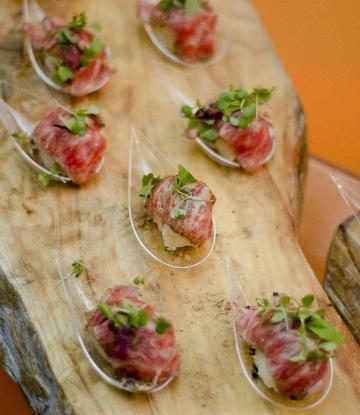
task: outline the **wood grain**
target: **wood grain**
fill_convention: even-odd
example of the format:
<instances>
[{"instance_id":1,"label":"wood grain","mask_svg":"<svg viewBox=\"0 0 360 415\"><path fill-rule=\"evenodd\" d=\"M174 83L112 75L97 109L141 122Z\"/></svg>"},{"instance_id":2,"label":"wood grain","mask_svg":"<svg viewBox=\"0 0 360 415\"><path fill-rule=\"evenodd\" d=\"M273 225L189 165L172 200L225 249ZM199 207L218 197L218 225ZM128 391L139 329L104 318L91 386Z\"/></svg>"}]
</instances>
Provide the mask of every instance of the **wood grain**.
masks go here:
<instances>
[{"instance_id":1,"label":"wood grain","mask_svg":"<svg viewBox=\"0 0 360 415\"><path fill-rule=\"evenodd\" d=\"M250 3L246 0L213 1L214 5L221 13L229 30L230 49L225 59L214 67L189 71L194 80L206 78L215 91L232 84L246 87L275 85L277 89L270 110L277 138L277 153L269 165L252 176L224 168L213 163L188 141L181 139L182 124L155 76L151 63L152 58L163 60L148 40L135 15L135 1L95 0L91 1L42 2L52 13L86 9L91 20L99 21L103 27L103 38L112 49L116 71L108 85L99 93L92 96L103 108L108 146L105 167L97 179L80 189L58 185L42 188L36 180L36 176L23 162L3 132L1 139L0 166L0 264L5 279L10 283L27 312L18 317L28 326L32 324L44 354L43 362L35 372L40 381L50 378L54 392L47 392L65 409L68 403L77 414L207 414L286 414L286 410L275 408L258 397L246 382L236 358L229 318L225 306L227 294L224 256L229 254L241 261L255 273L265 277L246 281L246 289L264 296L275 290L286 291L296 298L312 290L324 306L328 300L299 248L295 233L300 211L306 160L305 124L300 103ZM136 396L122 393L104 384L89 367L77 344L62 291L58 285L53 255L55 247L84 260L102 273L123 282L122 272L131 280L132 276L143 273L155 266L145 288L174 321L182 362L181 376L160 394ZM174 271L153 262L140 248L130 228L127 211L127 143L131 124L143 130L170 160L184 164L199 178L205 180L217 197L215 212L218 228L217 242L212 256L202 265L189 271ZM0 6L0 75L45 96L51 94L34 74L21 53L20 6L18 1L4 0ZM348 336L348 343L339 351L334 388L326 402L311 413L331 415L359 413L359 349L334 310L327 306L327 317ZM20 337L4 339L25 359ZM42 413L67 413L63 410L45 409ZM47 362L53 374L40 369ZM9 372L21 369L15 362ZM19 379L20 386L25 393L25 387Z\"/></svg>"},{"instance_id":2,"label":"wood grain","mask_svg":"<svg viewBox=\"0 0 360 415\"><path fill-rule=\"evenodd\" d=\"M324 283L324 287L326 292L340 314L347 323L352 333L360 344L360 223L352 216L340 224L335 233L330 249L328 257L327 268Z\"/></svg>"}]
</instances>

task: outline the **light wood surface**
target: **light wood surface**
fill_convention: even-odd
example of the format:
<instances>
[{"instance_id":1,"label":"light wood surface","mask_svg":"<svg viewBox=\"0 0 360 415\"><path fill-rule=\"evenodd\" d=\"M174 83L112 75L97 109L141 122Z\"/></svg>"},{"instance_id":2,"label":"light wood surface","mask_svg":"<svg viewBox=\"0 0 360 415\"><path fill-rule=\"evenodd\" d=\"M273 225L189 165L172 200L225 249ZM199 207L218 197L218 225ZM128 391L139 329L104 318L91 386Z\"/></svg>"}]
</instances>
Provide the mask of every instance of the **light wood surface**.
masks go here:
<instances>
[{"instance_id":1,"label":"light wood surface","mask_svg":"<svg viewBox=\"0 0 360 415\"><path fill-rule=\"evenodd\" d=\"M103 107L108 147L105 167L99 177L81 189L56 185L44 189L38 183L35 175L23 162L3 133L1 137L0 168L0 265L2 273L1 301L9 335L3 339L6 346L1 349L2 363L20 385L36 413L120 414L232 414L284 414L288 411L273 407L257 396L246 382L236 358L229 318L225 306L227 293L224 255L232 255L264 278L249 281L249 291L264 295L278 289L297 297L313 290L322 306L329 302L298 246L295 234L301 203L306 154L303 114L298 99L263 30L248 0L213 1L214 5L226 21L231 43L228 56L213 68L191 70L193 81L205 76L212 85L212 93L231 84L246 86L277 86L270 110L278 140L275 158L266 169L247 175L218 166L209 160L192 144L181 138L182 124L154 75L150 60L161 58L148 40L135 16L135 1L97 0L90 2L65 0L61 3L49 2L47 7L55 13L58 6L70 12L86 9L91 20L99 21L103 26L103 38L112 50L116 72L102 92L92 97ZM130 276L145 272L156 264L156 270L146 286L174 320L183 367L179 379L158 394L137 396L124 394L104 384L89 367L76 342L62 290L58 287L53 255L55 247L84 260L99 271L121 281L121 271ZM200 179L205 180L217 197L215 212L218 229L217 242L212 256L202 265L190 271L175 271L154 263L140 248L130 228L127 211L127 141L131 124L141 128L170 160L184 164ZM326 306L327 316L348 337L348 343L339 350L334 387L329 397L313 414L357 414L359 406L359 349L334 310ZM0 4L0 76L23 85L44 96L50 94L21 57L19 2L6 0Z\"/></svg>"}]
</instances>

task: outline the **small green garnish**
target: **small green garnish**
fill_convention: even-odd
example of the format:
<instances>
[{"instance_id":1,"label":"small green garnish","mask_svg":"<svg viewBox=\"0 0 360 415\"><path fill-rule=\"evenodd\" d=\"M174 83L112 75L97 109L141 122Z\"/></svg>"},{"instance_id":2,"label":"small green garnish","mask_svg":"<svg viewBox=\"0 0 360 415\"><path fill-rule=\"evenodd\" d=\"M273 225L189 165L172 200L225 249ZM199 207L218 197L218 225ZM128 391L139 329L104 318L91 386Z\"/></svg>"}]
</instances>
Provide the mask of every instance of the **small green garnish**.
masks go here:
<instances>
[{"instance_id":1,"label":"small green garnish","mask_svg":"<svg viewBox=\"0 0 360 415\"><path fill-rule=\"evenodd\" d=\"M30 138L28 135L23 132L16 132L11 134L21 146L23 146L29 142Z\"/></svg>"},{"instance_id":2,"label":"small green garnish","mask_svg":"<svg viewBox=\"0 0 360 415\"><path fill-rule=\"evenodd\" d=\"M180 204L176 205L171 209L171 210L170 214L173 219L185 219L187 216L187 210L183 208L181 208Z\"/></svg>"},{"instance_id":3,"label":"small green garnish","mask_svg":"<svg viewBox=\"0 0 360 415\"><path fill-rule=\"evenodd\" d=\"M80 31L81 30L86 26L87 20L85 12L82 12L78 14L75 14L67 25L68 28L76 31Z\"/></svg>"},{"instance_id":4,"label":"small green garnish","mask_svg":"<svg viewBox=\"0 0 360 415\"><path fill-rule=\"evenodd\" d=\"M139 275L137 276L133 279L133 283L136 285L143 285L145 282L145 278L142 276Z\"/></svg>"},{"instance_id":5,"label":"small green garnish","mask_svg":"<svg viewBox=\"0 0 360 415\"><path fill-rule=\"evenodd\" d=\"M83 53L80 58L80 62L82 66L86 66L90 64L90 59L94 59L98 57L101 52L105 49L105 45L98 39L94 39L90 47L89 48L85 47L83 51Z\"/></svg>"},{"instance_id":6,"label":"small green garnish","mask_svg":"<svg viewBox=\"0 0 360 415\"><path fill-rule=\"evenodd\" d=\"M274 89L256 88L249 92L243 89L223 91L216 102L216 107L222 111L224 120L229 122L234 126L242 128L246 128L254 119L258 112L258 106L268 101L271 97ZM240 111L240 116L234 116L233 114Z\"/></svg>"},{"instance_id":7,"label":"small green garnish","mask_svg":"<svg viewBox=\"0 0 360 415\"><path fill-rule=\"evenodd\" d=\"M152 172L148 174L143 176L142 181L142 188L139 194L140 197L144 198L145 203L147 199L150 195L151 191L156 185L160 180L160 176L155 176Z\"/></svg>"},{"instance_id":8,"label":"small green garnish","mask_svg":"<svg viewBox=\"0 0 360 415\"><path fill-rule=\"evenodd\" d=\"M172 186L172 191L177 192L180 200L179 203L172 207L170 215L173 219L185 219L187 216L187 211L183 206L186 201L190 199L197 201L203 201L211 203L214 203L214 200L209 200L196 197L192 195L192 190L185 187L187 185L192 184L198 181L193 177L189 171L179 164L178 167L178 173L175 177ZM142 183L142 188L139 194L140 197L144 198L145 202L150 195L152 190L156 184L160 181L160 177L156 176L152 173L143 176Z\"/></svg>"},{"instance_id":9,"label":"small green garnish","mask_svg":"<svg viewBox=\"0 0 360 415\"><path fill-rule=\"evenodd\" d=\"M218 132L214 126L215 122L219 119L219 113L221 118L225 121L229 122L232 126L244 129L248 127L258 114L258 109L260 105L268 101L271 97L274 89L256 88L249 92L244 89L232 89L221 92L217 100L212 108L208 107L203 107L199 104L193 108L186 105L181 108L181 112L184 117L188 119L188 129L196 128L198 131L198 136L204 140L214 143L218 137ZM197 115L198 108L207 115Z\"/></svg>"},{"instance_id":10,"label":"small green garnish","mask_svg":"<svg viewBox=\"0 0 360 415\"><path fill-rule=\"evenodd\" d=\"M43 186L46 187L48 186L51 180L51 175L50 175L46 173L39 173L38 175L38 179Z\"/></svg>"},{"instance_id":11,"label":"small green garnish","mask_svg":"<svg viewBox=\"0 0 360 415\"><path fill-rule=\"evenodd\" d=\"M100 113L100 108L96 105L91 105L86 108L78 108L67 112L72 116L70 117L60 117L60 118L64 125L71 133L82 136L86 135L86 126L92 126L93 122L89 115L93 115L98 116Z\"/></svg>"},{"instance_id":12,"label":"small green garnish","mask_svg":"<svg viewBox=\"0 0 360 415\"><path fill-rule=\"evenodd\" d=\"M72 35L70 30L69 27L65 26L57 30L56 34L55 35L57 43L63 45L76 43L76 37Z\"/></svg>"},{"instance_id":13,"label":"small green garnish","mask_svg":"<svg viewBox=\"0 0 360 415\"><path fill-rule=\"evenodd\" d=\"M180 164L178 166L178 174L175 178L172 184L172 190L178 193L180 202L172 208L170 214L173 219L184 219L187 217L188 213L184 206L185 202L190 199L196 201L204 201L210 203L214 203L214 200L209 200L196 197L192 195L192 189L187 188L184 186L198 182L191 174L191 173Z\"/></svg>"},{"instance_id":14,"label":"small green garnish","mask_svg":"<svg viewBox=\"0 0 360 415\"><path fill-rule=\"evenodd\" d=\"M127 299L123 299L120 306L109 305L105 303L101 303L98 305L98 309L104 317L112 323L117 329L130 328L138 329L145 326L150 319L156 323L155 331L159 334L164 334L167 328L172 325L161 317L157 318L152 317L148 312L143 309L139 308L131 301Z\"/></svg>"},{"instance_id":15,"label":"small green garnish","mask_svg":"<svg viewBox=\"0 0 360 415\"><path fill-rule=\"evenodd\" d=\"M71 80L74 74L73 70L69 67L63 64L63 61L59 58L58 58L51 55L47 58L56 66L56 70L52 78L53 81L58 84L61 85Z\"/></svg>"},{"instance_id":16,"label":"small green garnish","mask_svg":"<svg viewBox=\"0 0 360 415\"><path fill-rule=\"evenodd\" d=\"M72 263L72 269L71 276L73 276L77 278L82 274L84 270L84 266L82 261L81 260L77 260Z\"/></svg>"},{"instance_id":17,"label":"small green garnish","mask_svg":"<svg viewBox=\"0 0 360 415\"><path fill-rule=\"evenodd\" d=\"M206 1L196 0L162 0L159 5L160 10L164 12L167 12L171 7L175 7L184 10L185 15L191 16L196 14L202 10L202 5L207 2Z\"/></svg>"},{"instance_id":18,"label":"small green garnish","mask_svg":"<svg viewBox=\"0 0 360 415\"><path fill-rule=\"evenodd\" d=\"M290 297L286 295L282 295L279 299L279 304L275 305L267 299L262 299L259 303L260 309L260 313L264 318L268 313L272 312L271 322L275 324L284 321L289 328L291 322L299 326L296 329L299 333L302 350L299 354L291 357L290 360L294 362L317 359L321 360L329 358L331 352L335 350L337 345L345 342L345 338L331 325L324 319L322 310L312 310L311 308L314 302L315 298L311 293L303 297L299 306L294 306L291 301ZM311 352L307 346L309 337L315 342L316 346Z\"/></svg>"},{"instance_id":19,"label":"small green garnish","mask_svg":"<svg viewBox=\"0 0 360 415\"><path fill-rule=\"evenodd\" d=\"M156 330L157 333L161 335L164 334L167 329L171 327L171 324L167 321L164 319L160 317L157 321L155 330Z\"/></svg>"},{"instance_id":20,"label":"small green garnish","mask_svg":"<svg viewBox=\"0 0 360 415\"><path fill-rule=\"evenodd\" d=\"M67 25L62 27L57 30L55 36L58 44L62 45L75 44L77 40L76 35L75 37L71 31L78 32L83 29L86 25L87 19L85 14L86 13L82 12L78 14L75 14L72 18L67 24Z\"/></svg>"}]
</instances>

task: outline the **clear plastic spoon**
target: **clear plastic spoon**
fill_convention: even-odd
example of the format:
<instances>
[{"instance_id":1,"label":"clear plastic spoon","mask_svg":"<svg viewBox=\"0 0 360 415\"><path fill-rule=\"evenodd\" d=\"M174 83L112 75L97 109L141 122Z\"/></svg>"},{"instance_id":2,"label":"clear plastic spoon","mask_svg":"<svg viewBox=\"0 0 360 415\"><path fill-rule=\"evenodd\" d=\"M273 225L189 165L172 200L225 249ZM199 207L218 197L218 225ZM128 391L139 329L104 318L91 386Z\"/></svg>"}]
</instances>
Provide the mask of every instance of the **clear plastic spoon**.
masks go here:
<instances>
[{"instance_id":1,"label":"clear plastic spoon","mask_svg":"<svg viewBox=\"0 0 360 415\"><path fill-rule=\"evenodd\" d=\"M177 72L176 77L171 77L175 82L171 82L169 78L155 61L152 62L162 86L174 104L180 116L181 112L181 108L185 105L190 106L195 113L198 108L196 102L199 97L194 98L187 95L174 84L177 83L189 83L194 84L194 79L187 74L179 70ZM208 157L219 164L227 167L241 169L241 164L222 155L202 139L198 137L193 140ZM266 164L273 156L276 148L276 141L274 132L272 127L270 127L270 133L272 137L272 148L262 162L262 165Z\"/></svg>"},{"instance_id":2,"label":"clear plastic spoon","mask_svg":"<svg viewBox=\"0 0 360 415\"><path fill-rule=\"evenodd\" d=\"M69 93L62 85L60 85L53 81L47 72L45 67L37 57L31 42L29 36L25 35L25 49L29 57L31 63L38 76L48 85L56 90ZM23 10L24 20L26 24L38 24L47 19L46 15L42 9L36 1L37 0L23 0ZM103 87L109 80L111 73L100 82L87 89L85 92L75 96L80 96L89 94L95 92ZM111 66L112 57L110 48L106 48L105 51L108 65Z\"/></svg>"},{"instance_id":3,"label":"clear plastic spoon","mask_svg":"<svg viewBox=\"0 0 360 415\"><path fill-rule=\"evenodd\" d=\"M161 234L156 224L147 222L143 201L138 195L141 189L143 176L151 172L162 177L168 176L176 174L176 167L163 156L144 135L132 128L130 137L129 148L128 197L128 205L130 221L133 230L138 241L145 251L153 258L165 265L175 268L181 268L183 269L195 267L205 261L211 253L214 247L216 236L216 228L214 218L213 221L213 229L211 237L204 245L199 248L195 247L189 247L179 248L174 251L166 250L162 238Z\"/></svg>"},{"instance_id":4,"label":"clear plastic spoon","mask_svg":"<svg viewBox=\"0 0 360 415\"><path fill-rule=\"evenodd\" d=\"M321 389L314 394L301 400L293 400L277 392L273 389L267 387L259 377L255 379L252 375L254 361L250 352L250 347L243 339L237 327L236 317L241 309L250 305L250 298L256 299L259 293L251 289L254 285L254 281L259 280L259 276L255 275L245 266L229 257L226 257L226 263L229 297L232 308L231 317L237 355L241 367L246 379L254 390L264 399L275 405L283 408L297 411L301 411L313 408L319 405L328 395L333 385L334 367L332 359L329 359L329 367ZM244 289L245 281L248 289Z\"/></svg>"},{"instance_id":5,"label":"clear plastic spoon","mask_svg":"<svg viewBox=\"0 0 360 415\"><path fill-rule=\"evenodd\" d=\"M31 137L32 133L44 115L48 113L51 108L58 105L55 100L51 101L39 97L24 89L13 86L4 81L0 80L0 120L3 124L14 146L24 160L37 172L48 175L52 180L64 183L71 183L72 179L68 176L57 174L43 166L39 161L33 158L31 147L27 146L23 146L15 139L14 134L24 133L27 137ZM100 171L104 163L104 157L100 162L97 169L97 173ZM14 91L14 94L7 94L5 90L8 89Z\"/></svg>"},{"instance_id":6,"label":"clear plastic spoon","mask_svg":"<svg viewBox=\"0 0 360 415\"><path fill-rule=\"evenodd\" d=\"M159 391L168 385L174 378L173 376L162 383L146 383L124 376L117 374L104 356L104 352L87 330L89 314L95 310L101 298L106 290L114 286L114 283L95 271L83 265L84 272L76 278L72 273L73 265L76 260L59 250L55 250L55 260L61 283L63 287L72 322L73 327L82 350L90 365L105 382L121 390L133 393L143 392L147 393L151 393Z\"/></svg>"},{"instance_id":7,"label":"clear plastic spoon","mask_svg":"<svg viewBox=\"0 0 360 415\"><path fill-rule=\"evenodd\" d=\"M345 202L350 208L353 214L360 224L360 187L359 180L356 180L344 175L334 173L330 173L330 177L335 185L340 194Z\"/></svg>"},{"instance_id":8,"label":"clear plastic spoon","mask_svg":"<svg viewBox=\"0 0 360 415\"><path fill-rule=\"evenodd\" d=\"M172 50L172 46L166 41L169 36L168 32L164 34L162 32L163 28L150 23L149 19L142 20L146 32L151 41L160 52L169 59L178 64L190 67L206 67L218 63L225 55L227 51L229 43L225 28L223 27L221 16L218 16L217 23L217 45L215 53L209 59L202 61L193 61L187 60L178 55ZM155 6L159 1L148 0L148 3Z\"/></svg>"}]
</instances>

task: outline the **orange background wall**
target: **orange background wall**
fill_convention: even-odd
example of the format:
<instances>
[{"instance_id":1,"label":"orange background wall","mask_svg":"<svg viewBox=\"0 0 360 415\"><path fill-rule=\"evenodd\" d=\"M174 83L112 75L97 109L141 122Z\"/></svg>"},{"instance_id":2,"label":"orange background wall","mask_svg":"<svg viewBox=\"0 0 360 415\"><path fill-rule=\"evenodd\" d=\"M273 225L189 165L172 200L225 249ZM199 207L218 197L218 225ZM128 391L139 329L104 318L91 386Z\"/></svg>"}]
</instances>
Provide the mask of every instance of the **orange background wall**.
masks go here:
<instances>
[{"instance_id":1,"label":"orange background wall","mask_svg":"<svg viewBox=\"0 0 360 415\"><path fill-rule=\"evenodd\" d=\"M252 0L273 42L274 46L295 86L303 103L308 123L309 133L309 147L312 154L348 170L360 176L360 0Z\"/></svg>"}]
</instances>

